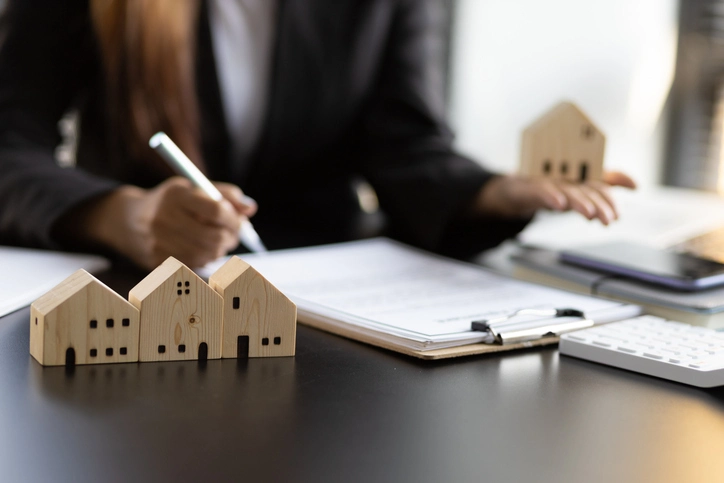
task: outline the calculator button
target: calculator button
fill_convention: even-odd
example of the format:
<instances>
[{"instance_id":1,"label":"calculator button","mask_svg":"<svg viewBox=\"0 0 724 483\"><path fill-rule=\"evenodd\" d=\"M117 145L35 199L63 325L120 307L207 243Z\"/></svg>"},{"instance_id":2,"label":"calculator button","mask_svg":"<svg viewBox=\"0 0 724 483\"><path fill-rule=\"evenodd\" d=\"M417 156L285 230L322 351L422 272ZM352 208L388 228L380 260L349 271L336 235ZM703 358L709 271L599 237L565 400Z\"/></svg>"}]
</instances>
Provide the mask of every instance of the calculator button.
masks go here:
<instances>
[{"instance_id":1,"label":"calculator button","mask_svg":"<svg viewBox=\"0 0 724 483\"><path fill-rule=\"evenodd\" d=\"M584 337L579 336L572 334L567 334L566 337L567 339L571 339L579 341L587 341L588 339Z\"/></svg>"}]
</instances>

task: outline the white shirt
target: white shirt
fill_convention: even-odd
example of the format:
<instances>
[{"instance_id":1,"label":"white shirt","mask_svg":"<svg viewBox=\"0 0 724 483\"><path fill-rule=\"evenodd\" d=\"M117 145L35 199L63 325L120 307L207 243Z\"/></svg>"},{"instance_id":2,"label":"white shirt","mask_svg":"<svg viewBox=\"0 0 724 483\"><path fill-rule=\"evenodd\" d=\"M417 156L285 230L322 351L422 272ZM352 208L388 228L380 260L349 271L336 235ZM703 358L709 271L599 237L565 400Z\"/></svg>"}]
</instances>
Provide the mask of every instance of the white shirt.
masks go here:
<instances>
[{"instance_id":1,"label":"white shirt","mask_svg":"<svg viewBox=\"0 0 724 483\"><path fill-rule=\"evenodd\" d=\"M268 99L276 25L277 0L212 0L209 5L209 12L214 54L226 121L232 145L234 161L243 159L251 153L260 137Z\"/></svg>"}]
</instances>

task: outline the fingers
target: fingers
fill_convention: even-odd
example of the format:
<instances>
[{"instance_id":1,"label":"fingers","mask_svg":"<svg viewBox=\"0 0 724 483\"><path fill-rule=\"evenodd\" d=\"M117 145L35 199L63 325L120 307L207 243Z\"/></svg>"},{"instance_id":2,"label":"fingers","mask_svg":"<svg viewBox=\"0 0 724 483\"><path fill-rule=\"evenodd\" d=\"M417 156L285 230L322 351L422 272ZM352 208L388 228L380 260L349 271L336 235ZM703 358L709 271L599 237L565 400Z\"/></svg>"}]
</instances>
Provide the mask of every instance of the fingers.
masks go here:
<instances>
[{"instance_id":1,"label":"fingers","mask_svg":"<svg viewBox=\"0 0 724 483\"><path fill-rule=\"evenodd\" d=\"M597 213L595 203L588 197L588 193L581 189L581 185L576 185L563 181L559 182L555 184L566 197L568 201L569 208L580 213L588 219L593 219Z\"/></svg>"},{"instance_id":2,"label":"fingers","mask_svg":"<svg viewBox=\"0 0 724 483\"><path fill-rule=\"evenodd\" d=\"M478 193L471 208L473 213L490 216L513 217L530 217L539 209L543 208L562 211L568 208L568 201L566 197L552 180L543 178L529 178L513 175L493 177Z\"/></svg>"},{"instance_id":3,"label":"fingers","mask_svg":"<svg viewBox=\"0 0 724 483\"><path fill-rule=\"evenodd\" d=\"M615 218L613 219L618 219L619 214L614 200L609 191L609 185L602 181L595 180L587 183L592 189L596 190L599 194L613 210Z\"/></svg>"},{"instance_id":4,"label":"fingers","mask_svg":"<svg viewBox=\"0 0 724 483\"><path fill-rule=\"evenodd\" d=\"M593 217L599 219L603 224L607 226L618 218L613 201L603 196L601 192L589 185L585 184L580 186L581 191L593 205L594 209L594 213Z\"/></svg>"},{"instance_id":5,"label":"fingers","mask_svg":"<svg viewBox=\"0 0 724 483\"><path fill-rule=\"evenodd\" d=\"M186 212L203 224L225 228L232 231L238 231L241 222L240 218L234 207L226 200L218 202L208 197L204 192L199 189L182 189L172 194L177 208Z\"/></svg>"},{"instance_id":6,"label":"fingers","mask_svg":"<svg viewBox=\"0 0 724 483\"><path fill-rule=\"evenodd\" d=\"M624 173L620 172L605 172L603 175L603 182L611 186L618 186L625 187L631 189L636 189L636 184L634 180Z\"/></svg>"},{"instance_id":7,"label":"fingers","mask_svg":"<svg viewBox=\"0 0 724 483\"><path fill-rule=\"evenodd\" d=\"M609 191L610 186L620 186L635 189L635 183L628 175L618 172L609 172L604 176L604 180L595 180L580 184L571 183L565 180L531 179L530 193L537 197L538 208L544 208L561 211L570 209L580 213L589 220L598 219L606 226L619 218L615 202Z\"/></svg>"},{"instance_id":8,"label":"fingers","mask_svg":"<svg viewBox=\"0 0 724 483\"><path fill-rule=\"evenodd\" d=\"M257 211L258 207L256 201L248 196L246 196L238 186L227 183L215 183L215 185L223 195L225 199L229 201L238 213L249 218L253 216Z\"/></svg>"},{"instance_id":9,"label":"fingers","mask_svg":"<svg viewBox=\"0 0 724 483\"><path fill-rule=\"evenodd\" d=\"M177 238L184 241L191 246L208 250L216 250L220 248L233 249L237 240L237 231L218 225L204 223L183 208L169 209L164 210L163 216L157 216L154 221L153 226L156 235L166 238Z\"/></svg>"},{"instance_id":10,"label":"fingers","mask_svg":"<svg viewBox=\"0 0 724 483\"><path fill-rule=\"evenodd\" d=\"M473 207L474 211L481 214L508 217L523 217L532 215L535 211L542 208L558 211L575 210L590 220L598 219L606 226L619 218L616 205L608 190L612 185L632 188L636 186L631 178L622 173L611 172L606 174L606 178L580 184L558 179L544 178L529 178L511 175L497 177L488 182L478 194Z\"/></svg>"},{"instance_id":11,"label":"fingers","mask_svg":"<svg viewBox=\"0 0 724 483\"><path fill-rule=\"evenodd\" d=\"M577 202L571 207L580 212L589 219L598 218L605 226L618 219L618 213L614 199L610 195L608 188L612 186L619 186L631 189L636 189L636 182L630 177L624 173L620 172L607 172L603 174L603 179L590 181L579 185L573 185L563 182L564 190L573 194ZM579 189L571 189L570 186L575 186Z\"/></svg>"},{"instance_id":12,"label":"fingers","mask_svg":"<svg viewBox=\"0 0 724 483\"><path fill-rule=\"evenodd\" d=\"M545 179L531 183L526 189L532 196L531 212L540 208L544 208L556 211L563 211L569 209L570 204L567 196L552 180Z\"/></svg>"},{"instance_id":13,"label":"fingers","mask_svg":"<svg viewBox=\"0 0 724 483\"><path fill-rule=\"evenodd\" d=\"M573 184L565 181L560 181L555 184L565 195L569 202L570 209L579 212L589 220L598 219L605 225L608 225L619 218L614 201L606 190L606 185L602 183Z\"/></svg>"},{"instance_id":14,"label":"fingers","mask_svg":"<svg viewBox=\"0 0 724 483\"><path fill-rule=\"evenodd\" d=\"M224 227L233 231L238 231L241 222L239 215L250 217L256 213L257 209L256 201L244 195L240 189L234 185L223 183L215 183L224 198L223 202L218 202L209 198L202 190L192 188L190 182L183 178L175 177L168 180L156 189L164 191L164 195L174 200L177 206L192 214L200 221L206 224Z\"/></svg>"},{"instance_id":15,"label":"fingers","mask_svg":"<svg viewBox=\"0 0 724 483\"><path fill-rule=\"evenodd\" d=\"M170 255L193 267L199 267L227 253L238 245L238 231L242 220L229 201L216 202L199 190L192 187L186 180L175 178L163 183L153 190L148 203L148 258L164 260Z\"/></svg>"},{"instance_id":16,"label":"fingers","mask_svg":"<svg viewBox=\"0 0 724 483\"><path fill-rule=\"evenodd\" d=\"M200 267L224 255L235 248L238 244L238 238L236 234L222 228L202 224L191 218L184 220L178 220L183 223L174 223L167 220L157 222L154 229L156 243L155 250L162 255L162 259L173 256L192 267Z\"/></svg>"}]
</instances>

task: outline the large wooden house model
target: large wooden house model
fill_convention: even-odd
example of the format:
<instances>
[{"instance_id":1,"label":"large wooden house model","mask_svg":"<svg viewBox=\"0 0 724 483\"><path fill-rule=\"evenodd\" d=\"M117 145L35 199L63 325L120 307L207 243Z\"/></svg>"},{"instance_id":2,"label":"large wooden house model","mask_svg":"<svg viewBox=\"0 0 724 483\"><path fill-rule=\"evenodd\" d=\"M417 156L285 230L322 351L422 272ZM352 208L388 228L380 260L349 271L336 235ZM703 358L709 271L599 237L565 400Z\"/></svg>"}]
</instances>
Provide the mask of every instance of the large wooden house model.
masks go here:
<instances>
[{"instance_id":1,"label":"large wooden house model","mask_svg":"<svg viewBox=\"0 0 724 483\"><path fill-rule=\"evenodd\" d=\"M218 292L224 301L224 328L222 357L228 358L294 356L296 341L296 305L250 265L238 257L232 256L225 264L210 277L209 282L212 288Z\"/></svg>"},{"instance_id":2,"label":"large wooden house model","mask_svg":"<svg viewBox=\"0 0 724 483\"><path fill-rule=\"evenodd\" d=\"M521 174L529 176L542 176L568 180L572 182L582 182L602 178L605 143L605 136L587 116L572 102L562 102L530 125L523 133L520 169Z\"/></svg>"},{"instance_id":3,"label":"large wooden house model","mask_svg":"<svg viewBox=\"0 0 724 483\"><path fill-rule=\"evenodd\" d=\"M115 292L84 270L79 270L31 304L30 327L30 354L42 364L48 366L126 362L138 362L139 311Z\"/></svg>"},{"instance_id":4,"label":"large wooden house model","mask_svg":"<svg viewBox=\"0 0 724 483\"><path fill-rule=\"evenodd\" d=\"M160 361L206 359L217 359L221 358L222 338L222 298L214 290L191 270L173 257L169 258L153 271L129 292L129 300L140 312L140 328L139 361Z\"/></svg>"}]
</instances>

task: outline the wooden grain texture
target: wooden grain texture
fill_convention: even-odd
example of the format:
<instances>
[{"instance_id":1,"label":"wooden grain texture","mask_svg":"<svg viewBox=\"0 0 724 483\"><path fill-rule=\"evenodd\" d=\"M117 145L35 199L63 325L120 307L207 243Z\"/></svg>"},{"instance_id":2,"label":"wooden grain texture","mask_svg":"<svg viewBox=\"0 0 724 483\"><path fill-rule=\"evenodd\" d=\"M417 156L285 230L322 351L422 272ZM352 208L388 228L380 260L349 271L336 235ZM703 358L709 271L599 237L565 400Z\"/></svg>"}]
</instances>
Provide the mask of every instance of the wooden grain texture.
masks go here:
<instances>
[{"instance_id":1,"label":"wooden grain texture","mask_svg":"<svg viewBox=\"0 0 724 483\"><path fill-rule=\"evenodd\" d=\"M65 365L68 348L73 350L75 364L95 364L138 361L139 319L139 311L111 289L84 270L79 270L58 285L31 305L30 326L30 351L32 356L42 364L48 366Z\"/></svg>"},{"instance_id":2,"label":"wooden grain texture","mask_svg":"<svg viewBox=\"0 0 724 483\"><path fill-rule=\"evenodd\" d=\"M578 182L602 178L605 143L605 136L585 114L575 105L569 102L562 102L537 120L523 132L520 168L521 174L528 176L542 176Z\"/></svg>"},{"instance_id":3,"label":"wooden grain texture","mask_svg":"<svg viewBox=\"0 0 724 483\"><path fill-rule=\"evenodd\" d=\"M229 259L209 280L210 285L224 298L224 329L222 358L237 358L237 341L239 336L249 336L248 357L270 357L291 356L295 355L297 310L295 304L251 266L236 256Z\"/></svg>"},{"instance_id":4,"label":"wooden grain texture","mask_svg":"<svg viewBox=\"0 0 724 483\"><path fill-rule=\"evenodd\" d=\"M141 312L139 361L148 361L195 360L199 355L199 347L203 342L208 346L208 359L219 359L221 355L222 327L223 322L222 299L216 292L190 269L171 256L129 292L129 301ZM164 349L160 353L160 345Z\"/></svg>"}]
</instances>

